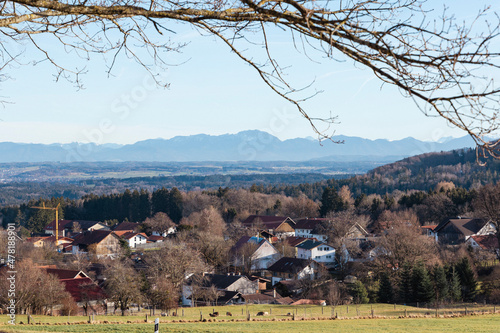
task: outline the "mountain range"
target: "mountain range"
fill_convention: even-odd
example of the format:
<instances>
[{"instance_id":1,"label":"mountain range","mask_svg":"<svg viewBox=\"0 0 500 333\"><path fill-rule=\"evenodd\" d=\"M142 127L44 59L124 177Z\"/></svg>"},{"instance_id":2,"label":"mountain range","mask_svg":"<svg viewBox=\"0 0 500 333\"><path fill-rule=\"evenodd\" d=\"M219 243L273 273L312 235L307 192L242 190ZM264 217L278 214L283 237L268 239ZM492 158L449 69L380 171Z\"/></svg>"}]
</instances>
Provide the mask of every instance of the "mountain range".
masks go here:
<instances>
[{"instance_id":1,"label":"mountain range","mask_svg":"<svg viewBox=\"0 0 500 333\"><path fill-rule=\"evenodd\" d=\"M179 136L169 139L151 139L126 145L109 144L99 145L92 143L46 144L17 143L7 142L0 143L0 163L23 162L72 162L83 161L87 162L104 161L110 162L137 161L178 162L209 161L331 161L342 162L365 161L390 162L411 156L429 152L446 151L468 147L474 147L474 142L470 137L450 138L436 142L422 141L410 137L400 140L391 141L383 139L371 140L358 137L334 136L331 140L344 142L340 144L325 140L320 143L312 138L297 138L282 141L269 133L256 130L250 130L237 133L214 136L202 134L187 136Z\"/></svg>"}]
</instances>

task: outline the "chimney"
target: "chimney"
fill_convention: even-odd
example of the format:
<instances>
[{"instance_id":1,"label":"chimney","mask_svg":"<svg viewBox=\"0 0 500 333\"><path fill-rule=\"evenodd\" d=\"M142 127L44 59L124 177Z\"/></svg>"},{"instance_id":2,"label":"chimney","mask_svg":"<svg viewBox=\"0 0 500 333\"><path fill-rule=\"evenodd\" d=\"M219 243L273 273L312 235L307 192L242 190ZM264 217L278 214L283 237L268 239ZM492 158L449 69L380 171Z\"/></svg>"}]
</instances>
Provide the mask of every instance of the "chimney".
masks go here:
<instances>
[{"instance_id":1,"label":"chimney","mask_svg":"<svg viewBox=\"0 0 500 333\"><path fill-rule=\"evenodd\" d=\"M277 289L273 288L273 297L276 298L276 290Z\"/></svg>"}]
</instances>

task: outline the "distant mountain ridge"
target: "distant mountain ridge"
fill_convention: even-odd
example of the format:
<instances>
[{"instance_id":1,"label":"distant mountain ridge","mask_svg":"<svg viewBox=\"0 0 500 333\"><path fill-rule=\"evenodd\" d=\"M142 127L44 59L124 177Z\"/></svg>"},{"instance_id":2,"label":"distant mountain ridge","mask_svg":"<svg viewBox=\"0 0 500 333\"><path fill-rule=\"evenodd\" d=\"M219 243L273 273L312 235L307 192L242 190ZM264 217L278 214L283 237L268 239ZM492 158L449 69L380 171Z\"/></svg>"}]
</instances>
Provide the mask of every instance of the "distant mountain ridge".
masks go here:
<instances>
[{"instance_id":1,"label":"distant mountain ridge","mask_svg":"<svg viewBox=\"0 0 500 333\"><path fill-rule=\"evenodd\" d=\"M430 152L446 151L474 146L473 140L468 136L452 139L448 138L440 142L428 142L410 138L392 141L383 139L371 140L358 137L335 136L331 139L344 142L344 144L336 144L327 140L320 143L309 138L297 138L282 141L269 133L256 130L250 130L237 133L214 136L203 134L187 136L179 136L169 139L150 139L126 145L109 144L99 145L92 143L50 144L51 145L4 142L0 144L0 163L23 162L71 162L82 161L87 162L106 161L183 162L206 161L333 161L378 161L391 162L407 157Z\"/></svg>"}]
</instances>

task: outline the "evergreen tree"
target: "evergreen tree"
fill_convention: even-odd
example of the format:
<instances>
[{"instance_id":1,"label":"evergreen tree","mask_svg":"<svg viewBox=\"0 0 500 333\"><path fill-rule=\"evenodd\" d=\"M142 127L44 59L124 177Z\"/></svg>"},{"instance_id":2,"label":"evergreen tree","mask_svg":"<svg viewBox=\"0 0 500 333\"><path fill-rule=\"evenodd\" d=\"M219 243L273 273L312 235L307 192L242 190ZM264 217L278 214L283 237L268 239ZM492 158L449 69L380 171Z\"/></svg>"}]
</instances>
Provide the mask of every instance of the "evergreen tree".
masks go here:
<instances>
[{"instance_id":1,"label":"evergreen tree","mask_svg":"<svg viewBox=\"0 0 500 333\"><path fill-rule=\"evenodd\" d=\"M449 294L450 298L453 302L457 302L461 300L462 299L462 295L460 279L458 274L455 268L455 266L451 266L449 270L449 279L448 277L449 285Z\"/></svg>"},{"instance_id":2,"label":"evergreen tree","mask_svg":"<svg viewBox=\"0 0 500 333\"><path fill-rule=\"evenodd\" d=\"M358 304L365 304L369 302L368 293L366 288L362 282L358 280L352 285L351 290L351 295L353 298L355 303Z\"/></svg>"},{"instance_id":3,"label":"evergreen tree","mask_svg":"<svg viewBox=\"0 0 500 333\"><path fill-rule=\"evenodd\" d=\"M336 212L346 210L348 207L348 203L344 202L336 190L332 187L326 187L323 192L321 201L320 214L324 218L329 212Z\"/></svg>"},{"instance_id":4,"label":"evergreen tree","mask_svg":"<svg viewBox=\"0 0 500 333\"><path fill-rule=\"evenodd\" d=\"M476 295L477 283L474 272L467 257L464 257L456 266L456 268L460 281L462 289L462 296L464 301L469 302L473 301Z\"/></svg>"},{"instance_id":5,"label":"evergreen tree","mask_svg":"<svg viewBox=\"0 0 500 333\"><path fill-rule=\"evenodd\" d=\"M436 265L433 269L433 275L432 273L434 285L435 299L437 301L442 301L448 298L449 294L449 289L448 282L446 278L446 274L444 269L441 265Z\"/></svg>"},{"instance_id":6,"label":"evergreen tree","mask_svg":"<svg viewBox=\"0 0 500 333\"><path fill-rule=\"evenodd\" d=\"M380 280L380 284L378 292L378 301L381 303L392 303L394 298L392 284L390 280L389 275L385 272L384 271L381 275Z\"/></svg>"},{"instance_id":7,"label":"evergreen tree","mask_svg":"<svg viewBox=\"0 0 500 333\"><path fill-rule=\"evenodd\" d=\"M411 266L407 263L405 263L402 268L401 273L401 277L399 289L400 289L400 296L402 300L405 304L413 302L412 279L412 270Z\"/></svg>"},{"instance_id":8,"label":"evergreen tree","mask_svg":"<svg viewBox=\"0 0 500 333\"><path fill-rule=\"evenodd\" d=\"M152 215L154 215L159 212L168 213L169 192L167 188L162 188L157 190L152 193Z\"/></svg>"},{"instance_id":9,"label":"evergreen tree","mask_svg":"<svg viewBox=\"0 0 500 333\"><path fill-rule=\"evenodd\" d=\"M170 190L169 197L167 214L171 219L174 223L178 224L182 218L183 204L183 200L181 192L175 187Z\"/></svg>"},{"instance_id":10,"label":"evergreen tree","mask_svg":"<svg viewBox=\"0 0 500 333\"><path fill-rule=\"evenodd\" d=\"M434 297L434 291L432 283L427 270L424 264L420 262L413 267L412 276L412 281L413 297L415 302L423 302L427 303L432 301Z\"/></svg>"}]
</instances>

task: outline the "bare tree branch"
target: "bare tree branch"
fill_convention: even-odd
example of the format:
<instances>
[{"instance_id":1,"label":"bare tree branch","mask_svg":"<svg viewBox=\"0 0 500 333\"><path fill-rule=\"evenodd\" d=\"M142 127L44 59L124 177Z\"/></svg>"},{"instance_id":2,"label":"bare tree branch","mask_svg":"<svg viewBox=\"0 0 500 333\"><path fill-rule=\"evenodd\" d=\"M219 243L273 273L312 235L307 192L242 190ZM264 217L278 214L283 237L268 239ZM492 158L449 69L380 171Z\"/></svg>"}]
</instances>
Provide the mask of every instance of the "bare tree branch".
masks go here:
<instances>
[{"instance_id":1,"label":"bare tree branch","mask_svg":"<svg viewBox=\"0 0 500 333\"><path fill-rule=\"evenodd\" d=\"M80 85L79 77L83 70L69 69L55 61L46 47L34 39L40 35L50 35L56 38L67 50L87 59L92 54L112 54L109 67L112 71L116 57L123 54L135 60L154 75L153 66L168 66L162 57L162 51L176 52L183 46L170 42L165 36L174 32L167 25L174 21L188 23L201 31L220 38L239 58L256 70L266 85L281 97L294 105L322 140L332 136L316 127L319 120L331 125L336 122L336 117L314 118L301 106L305 99L295 97L300 90L294 88L284 77L285 69L271 55L267 31L274 27L290 31L295 45L300 40L305 54L315 51L335 60L345 57L370 69L381 82L397 87L404 96L412 97L425 115L443 117L453 126L467 132L479 147L478 154L500 158L498 142L489 142L488 136L498 134L500 91L494 80L500 68L499 56L494 47L500 33L497 14L486 8L478 13L476 19L467 25L458 21L445 9L440 17L429 9L425 0L308 1L304 0L239 0L231 2L224 0L196 1L94 0L5 0L0 10L0 38L17 42L27 38L56 68L60 77L73 77L76 84ZM266 60L262 63L249 56L242 44L256 45L247 39L248 35L259 36ZM4 66L13 58L3 48L2 59ZM145 54L154 61L148 64Z\"/></svg>"}]
</instances>

